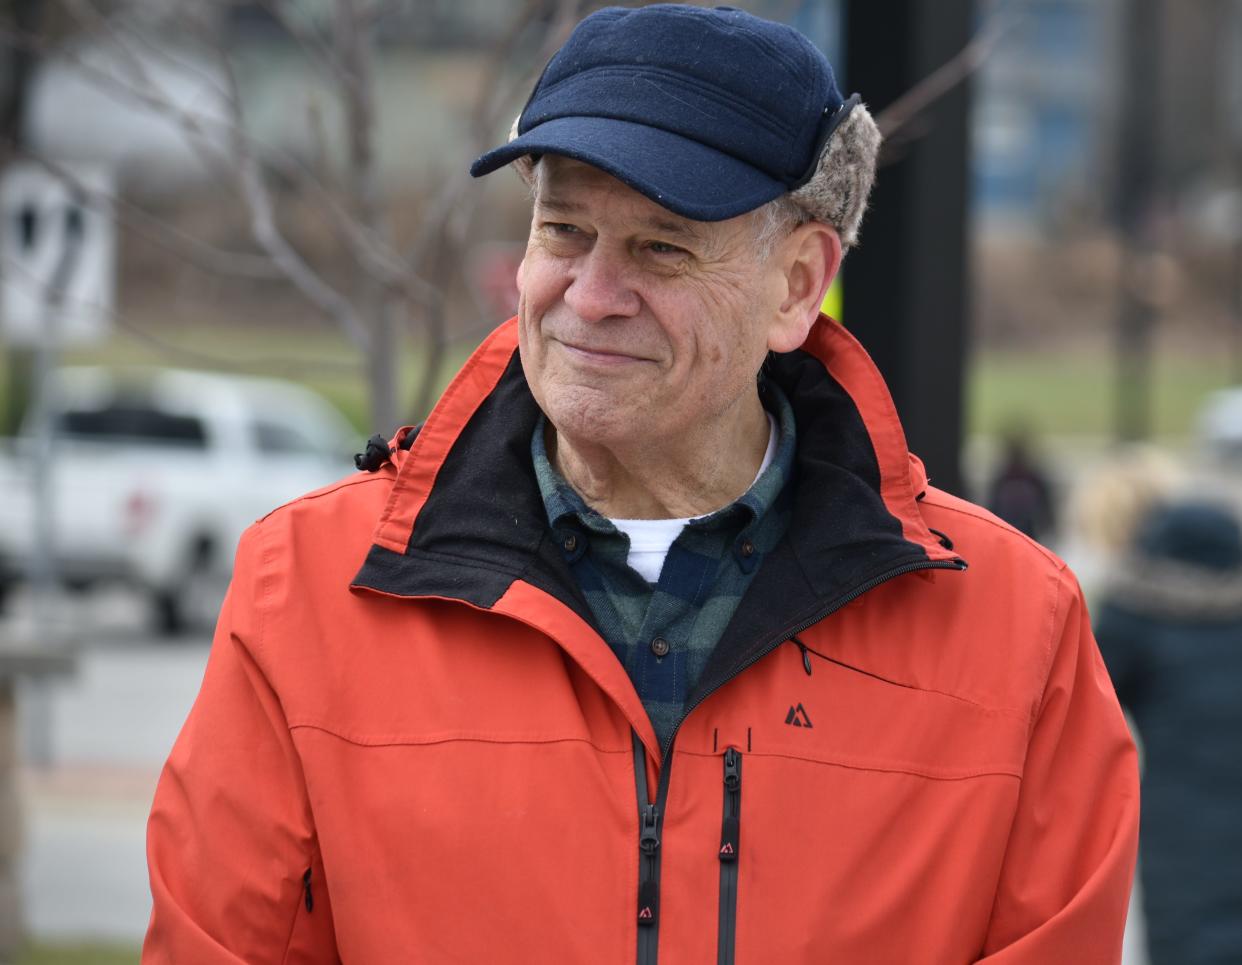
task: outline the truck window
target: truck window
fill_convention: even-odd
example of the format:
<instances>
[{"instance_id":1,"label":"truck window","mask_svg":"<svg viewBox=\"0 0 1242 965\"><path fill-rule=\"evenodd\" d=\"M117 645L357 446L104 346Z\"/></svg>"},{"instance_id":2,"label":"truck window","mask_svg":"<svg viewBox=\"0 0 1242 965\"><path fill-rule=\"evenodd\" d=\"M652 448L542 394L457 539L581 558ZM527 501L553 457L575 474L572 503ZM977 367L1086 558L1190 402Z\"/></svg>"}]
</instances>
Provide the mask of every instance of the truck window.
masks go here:
<instances>
[{"instance_id":1,"label":"truck window","mask_svg":"<svg viewBox=\"0 0 1242 965\"><path fill-rule=\"evenodd\" d=\"M59 434L69 438L107 442L139 443L194 448L205 448L207 443L205 429L201 420L194 417L164 412L149 406L121 403L97 409L69 410L60 415Z\"/></svg>"},{"instance_id":2,"label":"truck window","mask_svg":"<svg viewBox=\"0 0 1242 965\"><path fill-rule=\"evenodd\" d=\"M259 419L252 424L252 432L256 448L261 452L272 454L294 454L311 455L318 454L323 450L321 446L294 427L273 421Z\"/></svg>"}]
</instances>

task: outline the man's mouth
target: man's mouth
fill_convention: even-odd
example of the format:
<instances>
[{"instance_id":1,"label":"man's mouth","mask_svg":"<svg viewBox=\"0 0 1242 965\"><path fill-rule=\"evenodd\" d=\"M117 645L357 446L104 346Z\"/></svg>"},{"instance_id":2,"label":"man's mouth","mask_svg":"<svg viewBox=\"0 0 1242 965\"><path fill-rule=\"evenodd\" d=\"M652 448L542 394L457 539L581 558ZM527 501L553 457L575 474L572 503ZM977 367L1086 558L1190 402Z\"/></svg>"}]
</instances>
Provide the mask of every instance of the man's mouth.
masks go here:
<instances>
[{"instance_id":1,"label":"man's mouth","mask_svg":"<svg viewBox=\"0 0 1242 965\"><path fill-rule=\"evenodd\" d=\"M644 358L630 353L610 348L576 345L568 342L558 341L561 346L572 358L589 364L604 365L617 365L636 362L649 361Z\"/></svg>"}]
</instances>

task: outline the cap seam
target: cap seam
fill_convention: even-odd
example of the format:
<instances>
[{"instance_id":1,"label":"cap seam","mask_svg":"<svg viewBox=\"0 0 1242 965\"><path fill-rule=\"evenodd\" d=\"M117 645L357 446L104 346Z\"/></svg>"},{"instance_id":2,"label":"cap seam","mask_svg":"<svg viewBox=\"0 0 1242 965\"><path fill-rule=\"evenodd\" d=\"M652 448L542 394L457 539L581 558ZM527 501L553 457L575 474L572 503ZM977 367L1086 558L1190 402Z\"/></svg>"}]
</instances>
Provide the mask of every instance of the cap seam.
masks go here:
<instances>
[{"instance_id":1,"label":"cap seam","mask_svg":"<svg viewBox=\"0 0 1242 965\"><path fill-rule=\"evenodd\" d=\"M731 38L754 45L763 47L770 55L784 64L795 78L803 74L805 70L805 65L799 65L790 61L779 47L763 37L751 35L726 21L725 25L717 25L718 29L727 29ZM666 9L664 13L689 21L695 21L695 26L700 26L698 14L674 9ZM795 34L799 33L789 28Z\"/></svg>"},{"instance_id":2,"label":"cap seam","mask_svg":"<svg viewBox=\"0 0 1242 965\"><path fill-rule=\"evenodd\" d=\"M696 78L690 78L666 68L659 68L646 65L642 67L616 64L593 67L581 70L548 84L541 93L541 97L563 85L589 74L607 75L614 74L629 76L648 77L653 74L669 76L694 88L698 92L737 113L745 115L771 132L782 137L794 137L798 132L798 126L788 126L746 103L724 95L720 89ZM532 98L523 114L523 122L527 112L539 102ZM557 116L606 116L574 114Z\"/></svg>"}]
</instances>

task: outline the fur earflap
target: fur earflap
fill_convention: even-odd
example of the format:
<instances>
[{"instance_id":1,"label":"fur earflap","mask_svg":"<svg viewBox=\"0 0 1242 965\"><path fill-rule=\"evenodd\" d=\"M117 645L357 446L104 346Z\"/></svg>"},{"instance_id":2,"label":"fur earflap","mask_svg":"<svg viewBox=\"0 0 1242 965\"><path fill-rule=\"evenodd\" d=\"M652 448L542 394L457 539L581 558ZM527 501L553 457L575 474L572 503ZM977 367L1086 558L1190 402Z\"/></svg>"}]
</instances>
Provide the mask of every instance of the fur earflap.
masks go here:
<instances>
[{"instance_id":1,"label":"fur earflap","mask_svg":"<svg viewBox=\"0 0 1242 965\"><path fill-rule=\"evenodd\" d=\"M831 225L837 229L844 247L849 248L857 243L859 230L873 184L882 137L877 125L864 104L858 103L832 134L822 152L815 173L807 183L789 195L790 199L814 219Z\"/></svg>"}]
</instances>

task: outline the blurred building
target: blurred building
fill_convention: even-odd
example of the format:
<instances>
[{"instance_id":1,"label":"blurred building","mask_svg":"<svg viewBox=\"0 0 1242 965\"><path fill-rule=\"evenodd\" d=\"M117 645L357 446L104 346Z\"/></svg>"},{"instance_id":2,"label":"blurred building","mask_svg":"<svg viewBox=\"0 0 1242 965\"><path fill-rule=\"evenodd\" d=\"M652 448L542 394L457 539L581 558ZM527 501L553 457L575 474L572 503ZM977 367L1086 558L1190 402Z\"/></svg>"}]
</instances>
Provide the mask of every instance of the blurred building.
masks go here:
<instances>
[{"instance_id":1,"label":"blurred building","mask_svg":"<svg viewBox=\"0 0 1242 965\"><path fill-rule=\"evenodd\" d=\"M975 119L975 200L983 228L1044 232L1061 224L1108 219L1114 197L1122 97L1137 96L1148 104L1158 189L1169 206L1235 185L1242 176L1242 3L1237 0L1158 0L1150 5L1158 21L1159 49L1142 90L1130 92L1122 86L1123 53L1135 5L1117 0L1015 0L980 4L984 15L1000 19L1006 27L977 81Z\"/></svg>"},{"instance_id":2,"label":"blurred building","mask_svg":"<svg viewBox=\"0 0 1242 965\"><path fill-rule=\"evenodd\" d=\"M985 228L1037 233L1055 218L1072 210L1075 217L1101 213L1094 209L1103 201L1097 187L1107 180L1116 137L1115 106L1118 66L1117 23L1119 0L1020 0L986 5L987 14L1000 20L1003 30L977 81L974 121L974 192L977 212Z\"/></svg>"}]
</instances>

